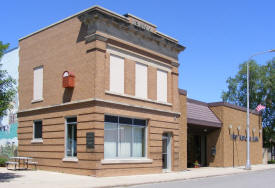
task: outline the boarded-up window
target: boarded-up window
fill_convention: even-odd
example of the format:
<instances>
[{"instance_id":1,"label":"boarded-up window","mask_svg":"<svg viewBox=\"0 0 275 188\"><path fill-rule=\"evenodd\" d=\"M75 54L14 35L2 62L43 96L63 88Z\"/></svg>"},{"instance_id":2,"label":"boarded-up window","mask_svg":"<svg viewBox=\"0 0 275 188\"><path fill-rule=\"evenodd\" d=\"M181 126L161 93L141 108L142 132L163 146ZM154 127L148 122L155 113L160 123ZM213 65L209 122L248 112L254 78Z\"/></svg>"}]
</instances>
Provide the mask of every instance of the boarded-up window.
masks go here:
<instances>
[{"instance_id":1,"label":"boarded-up window","mask_svg":"<svg viewBox=\"0 0 275 188\"><path fill-rule=\"evenodd\" d=\"M143 98L147 98L147 66L139 63L136 63L136 70L135 87L135 95L138 97Z\"/></svg>"},{"instance_id":2,"label":"boarded-up window","mask_svg":"<svg viewBox=\"0 0 275 188\"><path fill-rule=\"evenodd\" d=\"M157 71L157 101L163 102L167 102L167 73L166 71L158 70Z\"/></svg>"},{"instance_id":3,"label":"boarded-up window","mask_svg":"<svg viewBox=\"0 0 275 188\"><path fill-rule=\"evenodd\" d=\"M40 67L34 68L34 72L33 89L33 100L42 100L43 98L43 68L42 66Z\"/></svg>"},{"instance_id":4,"label":"boarded-up window","mask_svg":"<svg viewBox=\"0 0 275 188\"><path fill-rule=\"evenodd\" d=\"M118 56L112 55L110 55L110 91L111 91L124 94L124 59Z\"/></svg>"}]
</instances>

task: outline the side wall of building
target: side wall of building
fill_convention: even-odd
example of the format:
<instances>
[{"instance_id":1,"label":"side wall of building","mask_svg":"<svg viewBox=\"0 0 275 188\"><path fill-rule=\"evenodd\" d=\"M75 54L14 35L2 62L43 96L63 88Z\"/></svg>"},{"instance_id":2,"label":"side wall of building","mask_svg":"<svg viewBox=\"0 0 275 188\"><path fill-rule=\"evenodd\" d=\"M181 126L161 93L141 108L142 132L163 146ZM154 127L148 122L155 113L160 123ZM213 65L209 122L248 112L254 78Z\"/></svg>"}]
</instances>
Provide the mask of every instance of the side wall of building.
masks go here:
<instances>
[{"instance_id":1,"label":"side wall of building","mask_svg":"<svg viewBox=\"0 0 275 188\"><path fill-rule=\"evenodd\" d=\"M180 170L183 170L187 168L187 105L187 96L185 95L180 94L180 110L181 114L180 119L180 133L179 131L180 137Z\"/></svg>"},{"instance_id":2,"label":"side wall of building","mask_svg":"<svg viewBox=\"0 0 275 188\"><path fill-rule=\"evenodd\" d=\"M213 167L218 167L223 166L224 162L224 137L223 124L222 127L214 130L207 135L207 162L208 166ZM222 123L223 121L223 107L217 107L212 109L211 109L216 115L220 120ZM213 154L212 151L214 148L216 152L214 156Z\"/></svg>"},{"instance_id":3,"label":"side wall of building","mask_svg":"<svg viewBox=\"0 0 275 188\"><path fill-rule=\"evenodd\" d=\"M220 132L221 136L218 138L218 142L223 143L221 148L223 153L223 162L218 164L224 167L237 166L242 166L246 164L246 141L240 139L240 136L246 136L246 112L228 107L224 106L218 106L216 107L211 107L211 110L219 117L223 124ZM250 150L251 164L262 164L262 136L260 130L262 129L261 124L261 116L251 113L250 114L250 136L255 138L256 137L258 138L258 142L252 139L250 143ZM235 135L236 139L232 139L232 135ZM217 147L218 152L219 147Z\"/></svg>"},{"instance_id":4,"label":"side wall of building","mask_svg":"<svg viewBox=\"0 0 275 188\"><path fill-rule=\"evenodd\" d=\"M86 175L101 176L127 175L134 174L157 173L162 172L162 139L163 133L170 133L172 137L172 171L180 170L179 161L180 150L179 137L179 119L177 114L179 113L178 76L177 68L171 66L167 76L167 103L163 104L156 101L157 93L156 84L157 68L148 65L148 100L135 99L135 61L125 58L124 64L125 72L124 78L125 83L124 94L116 94L108 92L109 88L110 52L108 52L108 44L115 42L98 40L87 42L82 38L85 28L76 17L75 17L25 39L20 42L19 86L20 110L18 117L19 125L18 129L19 149L19 155L33 157L38 163L39 169ZM104 156L104 114L143 119L148 120L146 140L147 158L153 161L145 162L130 162L102 163ZM70 161L62 160L65 156L65 119L71 116L77 116L77 155L78 161ZM33 68L43 65L43 101L32 103L33 91ZM73 72L76 80L74 89L62 89L62 74L65 70ZM33 124L34 120L42 120L42 132L43 142L33 144ZM95 150L86 150L86 132L95 132ZM118 47L130 50L134 48L128 45L122 45L123 41L119 41ZM145 57L147 53L139 54Z\"/></svg>"}]
</instances>

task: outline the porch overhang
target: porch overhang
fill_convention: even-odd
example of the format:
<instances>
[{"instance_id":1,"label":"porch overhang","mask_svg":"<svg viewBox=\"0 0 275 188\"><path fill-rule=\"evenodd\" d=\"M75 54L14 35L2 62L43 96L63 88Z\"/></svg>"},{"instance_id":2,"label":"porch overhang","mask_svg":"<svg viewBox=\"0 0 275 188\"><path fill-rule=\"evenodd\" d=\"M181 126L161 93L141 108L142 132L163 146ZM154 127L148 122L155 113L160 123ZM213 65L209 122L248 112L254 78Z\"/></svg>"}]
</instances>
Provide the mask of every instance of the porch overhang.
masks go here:
<instances>
[{"instance_id":1,"label":"porch overhang","mask_svg":"<svg viewBox=\"0 0 275 188\"><path fill-rule=\"evenodd\" d=\"M208 104L203 102L188 98L187 101L187 123L188 125L197 126L201 128L221 128L222 124L222 123L218 118L212 111L209 107Z\"/></svg>"}]
</instances>

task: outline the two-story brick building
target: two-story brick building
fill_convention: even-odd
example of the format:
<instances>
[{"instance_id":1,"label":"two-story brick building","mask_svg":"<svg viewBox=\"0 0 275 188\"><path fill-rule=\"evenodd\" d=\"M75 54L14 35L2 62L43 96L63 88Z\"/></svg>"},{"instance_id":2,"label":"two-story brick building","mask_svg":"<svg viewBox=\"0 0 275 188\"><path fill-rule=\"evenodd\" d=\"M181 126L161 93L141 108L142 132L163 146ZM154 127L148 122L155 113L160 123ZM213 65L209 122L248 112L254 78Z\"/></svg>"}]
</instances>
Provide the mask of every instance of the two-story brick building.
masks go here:
<instances>
[{"instance_id":1,"label":"two-story brick building","mask_svg":"<svg viewBox=\"0 0 275 188\"><path fill-rule=\"evenodd\" d=\"M19 144L19 156L31 156L37 160L39 169L79 174L98 176L125 175L151 173L159 173L163 171L179 171L187 168L187 127L191 129L197 125L212 127L211 132L215 137L220 136L214 132L228 130L222 126L223 117L214 114L217 107L205 105L211 112L217 122L210 121L211 126L205 125L205 121L196 121L199 117L188 118L188 104L185 91L178 89L178 54L185 49L178 41L157 31L156 26L130 14L122 16L98 6L96 6L81 12L20 39L19 90L18 136ZM209 147L204 147L206 153L212 151L211 156L203 163L210 165L224 166L232 164L214 162L220 159L213 159L213 138L209 137ZM219 157L219 148L224 148L223 141L216 149ZM205 153L205 160L210 154ZM260 117L256 114L255 119Z\"/></svg>"}]
</instances>

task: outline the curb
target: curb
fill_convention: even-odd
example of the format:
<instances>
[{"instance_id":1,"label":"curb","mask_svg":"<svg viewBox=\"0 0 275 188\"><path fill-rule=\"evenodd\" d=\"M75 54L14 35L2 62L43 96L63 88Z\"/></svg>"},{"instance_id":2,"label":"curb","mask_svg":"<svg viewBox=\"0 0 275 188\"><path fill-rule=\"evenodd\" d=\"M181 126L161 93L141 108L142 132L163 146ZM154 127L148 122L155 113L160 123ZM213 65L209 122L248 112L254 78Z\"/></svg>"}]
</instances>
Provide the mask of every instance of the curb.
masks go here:
<instances>
[{"instance_id":1,"label":"curb","mask_svg":"<svg viewBox=\"0 0 275 188\"><path fill-rule=\"evenodd\" d=\"M270 170L275 169L275 166L269 168L253 170L249 170L241 169L239 169L244 171L231 172L223 174L216 174L197 177L187 177L189 178L184 177L180 178L182 177L172 179L152 181L141 182L120 184L114 185L92 186L92 188L99 188L116 187L126 187L138 185L154 184L168 182L182 181L187 180L202 179L212 177L217 177L228 176L238 174L246 174L253 173L261 171Z\"/></svg>"}]
</instances>

